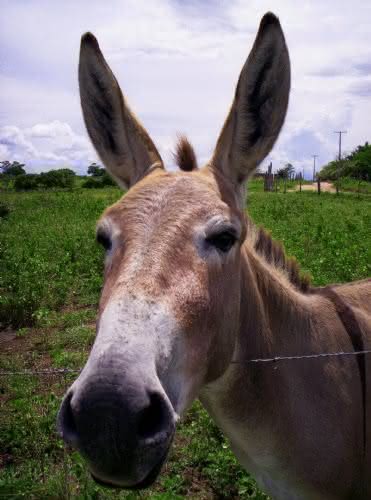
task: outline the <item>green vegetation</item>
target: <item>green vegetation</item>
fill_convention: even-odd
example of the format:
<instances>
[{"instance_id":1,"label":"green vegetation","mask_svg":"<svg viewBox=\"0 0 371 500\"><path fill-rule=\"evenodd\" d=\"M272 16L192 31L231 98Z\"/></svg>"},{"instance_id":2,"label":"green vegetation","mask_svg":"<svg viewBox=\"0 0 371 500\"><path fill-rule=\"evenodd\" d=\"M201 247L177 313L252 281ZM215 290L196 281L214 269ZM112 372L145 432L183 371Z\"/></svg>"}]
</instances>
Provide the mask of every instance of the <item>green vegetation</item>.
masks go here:
<instances>
[{"instance_id":1,"label":"green vegetation","mask_svg":"<svg viewBox=\"0 0 371 500\"><path fill-rule=\"evenodd\" d=\"M371 182L366 181L362 180L358 180L351 177L344 177L339 179L339 189L342 191L346 191L365 194L371 194Z\"/></svg>"},{"instance_id":2,"label":"green vegetation","mask_svg":"<svg viewBox=\"0 0 371 500\"><path fill-rule=\"evenodd\" d=\"M37 174L26 173L24 165L17 162L2 161L0 164L0 191L6 191L8 192L19 191L52 190L50 189L69 190L83 188L102 188L112 186L118 186L115 182L108 174L106 170L93 162L87 169L88 176L77 176L73 170L66 168L55 169Z\"/></svg>"},{"instance_id":3,"label":"green vegetation","mask_svg":"<svg viewBox=\"0 0 371 500\"><path fill-rule=\"evenodd\" d=\"M357 147L357 148L344 158L340 160L335 160L324 166L318 174L321 180L336 180L339 178L348 177L371 182L371 145L367 141L365 144Z\"/></svg>"},{"instance_id":4,"label":"green vegetation","mask_svg":"<svg viewBox=\"0 0 371 500\"><path fill-rule=\"evenodd\" d=\"M83 365L94 338L94 318L102 280L102 251L95 243L95 223L105 207L117 200L122 194L116 187L97 190L81 190L57 192L3 193L4 216L0 216L0 317L3 324L19 328L15 339L1 345L0 370L40 369L66 367L77 369ZM88 498L94 499L127 498L178 499L187 496L201 499L266 498L257 488L253 480L237 463L222 435L197 401L180 424L170 458L161 476L152 489L143 493L117 492L101 488L91 480L78 454L64 448L55 431L55 419L61 396L74 378L73 374L23 377L18 375L0 377L0 498ZM371 202L368 196L349 194L332 195L324 193L320 196L311 192L279 194L262 192L262 180L253 180L247 207L254 220L271 230L274 237L283 241L289 254L297 256L304 269L312 274L315 284L349 281L370 275Z\"/></svg>"},{"instance_id":5,"label":"green vegetation","mask_svg":"<svg viewBox=\"0 0 371 500\"><path fill-rule=\"evenodd\" d=\"M77 300L82 304L96 303L101 284L102 268L102 254L95 244L95 225L99 215L107 205L113 203L121 194L118 189L108 189L103 193L86 191L58 192L6 193L2 195L10 213L0 220L0 324L16 327L32 325L51 310L57 309L66 304L72 304Z\"/></svg>"},{"instance_id":6,"label":"green vegetation","mask_svg":"<svg viewBox=\"0 0 371 500\"><path fill-rule=\"evenodd\" d=\"M72 189L74 186L75 176L75 172L69 169L65 168L63 169L51 170L47 172L38 174L23 174L16 177L14 181L14 190L19 191L34 190L39 188L44 189L58 188L65 189Z\"/></svg>"}]
</instances>

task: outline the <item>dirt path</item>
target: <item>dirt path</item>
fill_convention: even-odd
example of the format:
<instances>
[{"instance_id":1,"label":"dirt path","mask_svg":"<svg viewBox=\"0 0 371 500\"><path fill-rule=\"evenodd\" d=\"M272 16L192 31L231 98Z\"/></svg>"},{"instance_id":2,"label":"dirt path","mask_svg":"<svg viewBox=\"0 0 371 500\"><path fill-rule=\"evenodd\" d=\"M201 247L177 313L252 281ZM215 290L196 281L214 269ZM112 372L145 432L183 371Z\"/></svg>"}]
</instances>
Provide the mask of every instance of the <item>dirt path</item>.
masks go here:
<instances>
[{"instance_id":1,"label":"dirt path","mask_svg":"<svg viewBox=\"0 0 371 500\"><path fill-rule=\"evenodd\" d=\"M325 192L336 193L336 189L331 182L321 182L321 191ZM302 190L305 191L317 191L317 183L315 182L311 184L303 184L302 186ZM300 187L301 186L297 185L295 187L295 191L299 191ZM289 190L292 191L294 190Z\"/></svg>"}]
</instances>

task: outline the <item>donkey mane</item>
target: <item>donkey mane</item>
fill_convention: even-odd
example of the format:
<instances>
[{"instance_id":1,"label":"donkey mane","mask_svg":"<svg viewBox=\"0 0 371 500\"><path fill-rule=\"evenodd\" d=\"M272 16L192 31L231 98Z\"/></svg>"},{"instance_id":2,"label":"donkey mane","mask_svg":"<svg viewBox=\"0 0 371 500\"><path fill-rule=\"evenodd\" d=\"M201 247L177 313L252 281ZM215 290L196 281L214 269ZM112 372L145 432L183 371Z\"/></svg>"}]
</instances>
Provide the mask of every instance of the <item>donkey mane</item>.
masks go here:
<instances>
[{"instance_id":1,"label":"donkey mane","mask_svg":"<svg viewBox=\"0 0 371 500\"><path fill-rule=\"evenodd\" d=\"M283 270L292 284L299 290L303 292L309 292L311 282L310 275L302 272L298 263L295 257L288 257L281 242L273 240L272 236L267 230L262 227L258 227L255 232L254 248L260 256L264 258L268 264L272 265L278 269Z\"/></svg>"}]
</instances>

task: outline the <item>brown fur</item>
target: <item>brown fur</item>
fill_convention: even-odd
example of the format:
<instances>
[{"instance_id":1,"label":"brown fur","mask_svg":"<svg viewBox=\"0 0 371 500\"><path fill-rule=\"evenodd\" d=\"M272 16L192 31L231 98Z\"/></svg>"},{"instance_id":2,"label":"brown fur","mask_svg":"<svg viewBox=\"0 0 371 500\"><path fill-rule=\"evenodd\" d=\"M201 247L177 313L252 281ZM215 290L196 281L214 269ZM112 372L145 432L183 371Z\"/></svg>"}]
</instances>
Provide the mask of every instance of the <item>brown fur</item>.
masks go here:
<instances>
[{"instance_id":1,"label":"brown fur","mask_svg":"<svg viewBox=\"0 0 371 500\"><path fill-rule=\"evenodd\" d=\"M186 171L190 171L198 169L196 156L193 147L186 136L181 135L178 139L174 156L175 161L181 170Z\"/></svg>"},{"instance_id":2,"label":"brown fur","mask_svg":"<svg viewBox=\"0 0 371 500\"><path fill-rule=\"evenodd\" d=\"M176 157L183 172L166 173L150 138L137 124L122 98L117 83L97 48L91 51L91 37L84 41L80 66L80 89L85 117L90 135L111 174L132 188L124 198L106 210L100 224L109 229L113 245L107 259L98 322L110 303L125 300L133 304L139 298L149 312L154 303L165 307L175 326L161 326L161 337L169 343L161 351L161 343L153 342L151 349L138 349L137 336L130 337L130 321L136 325L134 332L152 337L156 332L141 326L140 319L128 309L111 317L107 329L114 323L119 334L116 345L109 336L101 349L118 348L126 368L156 366L159 388L171 387L168 396L178 415L198 396L229 439L233 450L241 463L274 498L300 498L321 500L357 498L370 498L371 486L370 466L371 426L367 426L366 454L363 453L364 427L362 404L362 386L356 356L342 356L276 363L253 363L248 361L260 358L352 351L353 344L332 299L320 294L301 292L308 288L308 280L302 278L296 260L286 256L282 247L263 228L256 232L249 218L245 218L244 181L271 149L285 118L290 84L290 63L284 36L277 18L269 13L263 18L254 47L242 71L232 107L209 164L198 171L193 149L184 137L179 142ZM349 308L359 327L365 349L369 349L371 340L371 285L366 281L336 287L336 293ZM217 233L217 227L233 230L237 238L227 252L211 247L207 235ZM370 394L371 376L368 357L365 369L365 414L371 416ZM116 385L127 369L112 379ZM134 472L138 464L134 457L130 466ZM115 125L122 122L122 133L118 134ZM131 420L123 423L136 431ZM113 374L108 370L103 377L109 379ZM97 333L96 346L104 332ZM116 451L103 449L105 456ZM139 383L138 375L131 390Z\"/></svg>"}]
</instances>

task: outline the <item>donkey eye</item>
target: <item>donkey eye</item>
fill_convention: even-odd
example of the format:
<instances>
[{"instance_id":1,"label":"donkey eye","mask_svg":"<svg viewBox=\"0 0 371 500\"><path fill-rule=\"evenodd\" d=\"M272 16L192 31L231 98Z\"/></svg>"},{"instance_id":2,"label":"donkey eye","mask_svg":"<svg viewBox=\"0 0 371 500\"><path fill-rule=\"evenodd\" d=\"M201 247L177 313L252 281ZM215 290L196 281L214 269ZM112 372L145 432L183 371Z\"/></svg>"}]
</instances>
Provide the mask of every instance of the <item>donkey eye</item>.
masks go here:
<instances>
[{"instance_id":1,"label":"donkey eye","mask_svg":"<svg viewBox=\"0 0 371 500\"><path fill-rule=\"evenodd\" d=\"M223 231L223 232L210 236L206 239L207 243L213 246L224 253L228 252L235 243L237 239L236 235L229 231Z\"/></svg>"},{"instance_id":2,"label":"donkey eye","mask_svg":"<svg viewBox=\"0 0 371 500\"><path fill-rule=\"evenodd\" d=\"M112 246L112 242L109 236L106 234L102 232L98 232L96 236L96 241L103 246L106 251L110 250Z\"/></svg>"}]
</instances>

